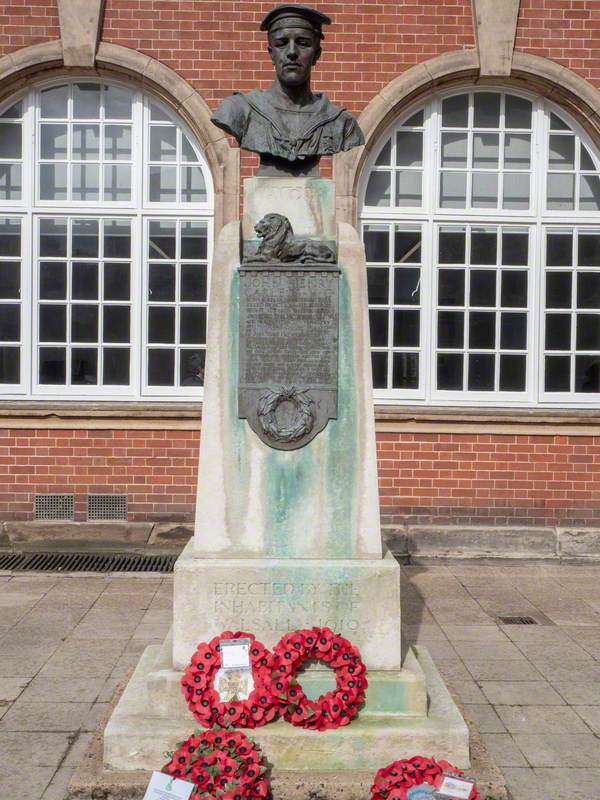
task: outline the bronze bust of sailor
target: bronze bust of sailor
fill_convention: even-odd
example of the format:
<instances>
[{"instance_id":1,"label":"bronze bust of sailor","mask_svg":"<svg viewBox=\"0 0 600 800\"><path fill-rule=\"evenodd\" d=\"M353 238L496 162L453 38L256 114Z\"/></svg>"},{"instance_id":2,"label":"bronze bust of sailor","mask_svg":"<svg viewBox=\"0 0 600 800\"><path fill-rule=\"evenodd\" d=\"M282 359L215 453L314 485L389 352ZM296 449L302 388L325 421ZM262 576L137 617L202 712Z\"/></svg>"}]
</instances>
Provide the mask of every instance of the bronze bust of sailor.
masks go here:
<instances>
[{"instance_id":1,"label":"bronze bust of sailor","mask_svg":"<svg viewBox=\"0 0 600 800\"><path fill-rule=\"evenodd\" d=\"M321 155L330 155L364 144L364 138L356 120L348 111L331 103L326 95L312 92L310 86L311 71L321 55L322 26L331 23L331 18L306 5L278 5L266 15L261 23L260 29L268 32L268 50L277 76L268 90L255 89L247 93L236 93L222 101L212 116L213 123L234 136L242 148L259 153L261 161L258 175L290 174L295 175L318 175L318 163Z\"/></svg>"}]
</instances>

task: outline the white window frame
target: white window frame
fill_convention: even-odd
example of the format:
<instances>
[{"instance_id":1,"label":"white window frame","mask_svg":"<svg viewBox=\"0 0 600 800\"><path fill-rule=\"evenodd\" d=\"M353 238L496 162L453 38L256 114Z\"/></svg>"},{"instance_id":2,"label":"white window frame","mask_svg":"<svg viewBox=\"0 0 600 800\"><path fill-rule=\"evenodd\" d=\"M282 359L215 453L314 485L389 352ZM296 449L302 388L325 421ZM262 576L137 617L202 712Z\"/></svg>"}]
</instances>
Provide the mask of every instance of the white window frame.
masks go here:
<instances>
[{"instance_id":1,"label":"white window frame","mask_svg":"<svg viewBox=\"0 0 600 800\"><path fill-rule=\"evenodd\" d=\"M570 126L575 136L576 166L579 162L579 141L587 148L600 171L600 153L585 131L569 114L547 99L521 89L495 84L482 86L466 86L437 92L428 100L411 103L396 120L387 127L370 153L359 182L359 220L361 227L367 224L422 225L422 261L421 284L422 296L420 390L374 389L375 402L398 405L426 404L432 406L549 407L564 406L584 408L600 404L600 393L545 393L543 382L544 346L543 324L544 304L542 293L545 269L544 253L546 228L600 229L600 212L578 211L576 201L574 211L546 210L546 190L550 113L554 113ZM437 338L436 289L436 230L439 226L461 224L477 226L495 225L530 229L528 300L528 347L526 391L522 393L498 392L435 391ZM533 103L532 125L530 211L521 210L440 208L439 203L439 179L441 159L441 134L438 122L443 99L454 95L479 92L498 92L522 97ZM421 207L377 207L364 205L368 177L381 149L390 137L395 148L395 132L401 129L402 122L420 110L424 111L423 164L424 173L422 203Z\"/></svg>"},{"instance_id":2,"label":"white window frame","mask_svg":"<svg viewBox=\"0 0 600 800\"><path fill-rule=\"evenodd\" d=\"M184 121L157 98L123 81L85 75L49 79L17 93L0 105L0 113L20 101L24 103L22 122L22 192L20 201L0 201L0 218L21 218L21 384L0 384L0 397L58 400L130 401L151 400L187 401L192 398L202 399L203 387L173 386L147 387L145 379L146 359L144 319L147 305L146 297L142 292L147 283L145 254L144 250L146 219L161 217L207 220L207 302L210 290L210 268L213 250L214 188L209 166L194 135ZM38 384L38 308L39 298L38 253L39 239L36 234L41 217L70 217L102 219L126 218L131 221L131 307L130 386L79 386ZM68 83L91 83L116 85L133 93L132 128L132 188L131 201L39 201L39 121L37 112L41 90ZM181 137L180 131L188 137L198 156L198 165L202 168L206 189L206 201L199 203L146 203L149 170L145 155L149 146L149 102L157 104L178 128L177 137ZM98 307L104 302L99 297Z\"/></svg>"}]
</instances>

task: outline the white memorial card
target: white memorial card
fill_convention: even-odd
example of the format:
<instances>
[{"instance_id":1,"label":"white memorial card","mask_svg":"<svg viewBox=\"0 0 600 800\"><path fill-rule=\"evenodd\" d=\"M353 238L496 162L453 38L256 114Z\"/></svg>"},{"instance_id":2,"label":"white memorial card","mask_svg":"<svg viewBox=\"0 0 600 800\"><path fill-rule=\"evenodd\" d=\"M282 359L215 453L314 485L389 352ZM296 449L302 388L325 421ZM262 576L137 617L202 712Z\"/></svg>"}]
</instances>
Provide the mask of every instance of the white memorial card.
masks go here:
<instances>
[{"instance_id":1,"label":"white memorial card","mask_svg":"<svg viewBox=\"0 0 600 800\"><path fill-rule=\"evenodd\" d=\"M467 779L461 778L457 776L445 774L437 790L437 796L441 798L450 798L453 800L469 800L474 787L474 781Z\"/></svg>"},{"instance_id":2,"label":"white memorial card","mask_svg":"<svg viewBox=\"0 0 600 800\"><path fill-rule=\"evenodd\" d=\"M155 771L152 776L145 793L143 800L189 800L195 786L193 783L176 778L164 773Z\"/></svg>"},{"instance_id":3,"label":"white memorial card","mask_svg":"<svg viewBox=\"0 0 600 800\"><path fill-rule=\"evenodd\" d=\"M227 670L231 670L250 669L250 657L249 659L250 639L242 639L220 640L221 664L222 669Z\"/></svg>"},{"instance_id":4,"label":"white memorial card","mask_svg":"<svg viewBox=\"0 0 600 800\"><path fill-rule=\"evenodd\" d=\"M246 700L254 688L254 684L249 654L251 640L244 638L220 640L221 666L215 676L214 687L218 694L221 702L229 702Z\"/></svg>"}]
</instances>

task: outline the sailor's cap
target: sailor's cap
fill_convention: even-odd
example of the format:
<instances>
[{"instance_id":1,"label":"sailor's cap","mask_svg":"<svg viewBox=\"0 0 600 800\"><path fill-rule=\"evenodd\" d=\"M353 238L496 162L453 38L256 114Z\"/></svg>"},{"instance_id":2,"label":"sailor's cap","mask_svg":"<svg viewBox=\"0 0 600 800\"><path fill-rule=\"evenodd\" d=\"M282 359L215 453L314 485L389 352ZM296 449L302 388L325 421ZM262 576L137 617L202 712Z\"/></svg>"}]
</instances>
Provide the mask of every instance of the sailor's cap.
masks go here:
<instances>
[{"instance_id":1,"label":"sailor's cap","mask_svg":"<svg viewBox=\"0 0 600 800\"><path fill-rule=\"evenodd\" d=\"M300 4L282 4L277 6L267 13L261 22L260 26L260 30L269 32L285 27L300 27L309 29L316 33L323 39L323 35L321 30L322 25L331 24L332 20L328 16L317 10L308 6Z\"/></svg>"}]
</instances>

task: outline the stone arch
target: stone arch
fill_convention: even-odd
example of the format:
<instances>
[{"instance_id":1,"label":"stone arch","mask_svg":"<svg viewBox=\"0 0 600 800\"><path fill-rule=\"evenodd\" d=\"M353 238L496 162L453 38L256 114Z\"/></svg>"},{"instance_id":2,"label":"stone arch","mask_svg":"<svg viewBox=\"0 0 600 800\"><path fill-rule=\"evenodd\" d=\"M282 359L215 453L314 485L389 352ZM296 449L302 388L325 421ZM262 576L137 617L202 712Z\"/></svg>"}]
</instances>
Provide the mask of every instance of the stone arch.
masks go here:
<instances>
[{"instance_id":1,"label":"stone arch","mask_svg":"<svg viewBox=\"0 0 600 800\"><path fill-rule=\"evenodd\" d=\"M54 75L100 75L108 78L130 76L140 88L149 90L177 112L189 126L201 146L210 169L214 187L215 235L227 223L238 217L239 201L239 149L230 146L224 133L210 122L211 111L204 99L188 82L171 69L157 60L136 50L104 42L100 44L96 56L95 67L86 69L69 69L64 66L62 44L57 40L20 49L0 59L0 100L42 77L50 77Z\"/></svg>"},{"instance_id":2,"label":"stone arch","mask_svg":"<svg viewBox=\"0 0 600 800\"><path fill-rule=\"evenodd\" d=\"M385 86L366 107L358 119L365 136L365 146L334 156L334 175L336 182L336 199L338 219L355 225L357 218L359 181L368 156L386 128L409 103L440 86L502 83L508 87L512 86L533 91L555 102L573 116L590 135L595 142L600 145L600 91L583 78L567 68L551 60L517 51L513 55L511 72L509 76L481 77L477 50L466 50L446 53L410 68Z\"/></svg>"}]
</instances>

